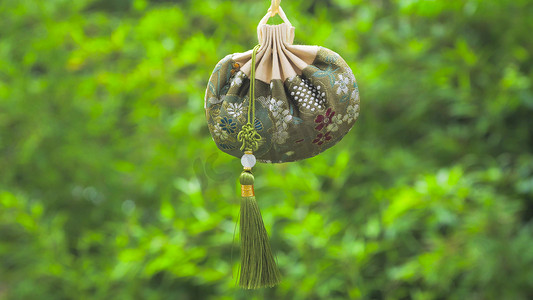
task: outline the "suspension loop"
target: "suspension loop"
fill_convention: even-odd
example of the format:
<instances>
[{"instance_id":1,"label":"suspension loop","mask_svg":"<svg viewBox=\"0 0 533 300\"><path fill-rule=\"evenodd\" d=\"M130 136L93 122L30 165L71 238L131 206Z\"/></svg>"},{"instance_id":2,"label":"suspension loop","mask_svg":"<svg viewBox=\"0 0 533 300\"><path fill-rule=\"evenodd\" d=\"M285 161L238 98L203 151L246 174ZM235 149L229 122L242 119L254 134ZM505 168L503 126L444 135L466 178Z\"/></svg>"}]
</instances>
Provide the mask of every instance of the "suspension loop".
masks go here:
<instances>
[{"instance_id":1,"label":"suspension loop","mask_svg":"<svg viewBox=\"0 0 533 300\"><path fill-rule=\"evenodd\" d=\"M270 17L274 17L275 15L279 13L280 5L281 0L272 0L271 3L271 5L268 11L270 11Z\"/></svg>"}]
</instances>

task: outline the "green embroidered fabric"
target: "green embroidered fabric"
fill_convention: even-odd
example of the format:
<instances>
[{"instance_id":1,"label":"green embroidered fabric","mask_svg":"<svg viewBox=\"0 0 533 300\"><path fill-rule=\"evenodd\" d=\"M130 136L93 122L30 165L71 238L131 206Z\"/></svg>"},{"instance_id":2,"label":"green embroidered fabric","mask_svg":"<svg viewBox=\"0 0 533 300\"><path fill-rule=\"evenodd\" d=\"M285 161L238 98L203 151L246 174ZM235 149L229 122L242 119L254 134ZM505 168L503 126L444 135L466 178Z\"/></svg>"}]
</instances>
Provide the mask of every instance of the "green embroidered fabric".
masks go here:
<instances>
[{"instance_id":1,"label":"green embroidered fabric","mask_svg":"<svg viewBox=\"0 0 533 300\"><path fill-rule=\"evenodd\" d=\"M253 152L258 161L273 163L291 162L312 157L326 150L341 140L352 127L358 117L360 100L357 83L352 71L343 59L333 51L320 47L313 63L304 68L302 74L284 80L274 79L268 84L256 79L255 84L255 120L252 124L261 136L258 149ZM205 97L205 107L208 126L214 140L219 149L238 158L242 156L241 145L236 136L247 121L250 80L240 69L240 65L232 59L233 54L225 57L216 65L208 84Z\"/></svg>"}]
</instances>

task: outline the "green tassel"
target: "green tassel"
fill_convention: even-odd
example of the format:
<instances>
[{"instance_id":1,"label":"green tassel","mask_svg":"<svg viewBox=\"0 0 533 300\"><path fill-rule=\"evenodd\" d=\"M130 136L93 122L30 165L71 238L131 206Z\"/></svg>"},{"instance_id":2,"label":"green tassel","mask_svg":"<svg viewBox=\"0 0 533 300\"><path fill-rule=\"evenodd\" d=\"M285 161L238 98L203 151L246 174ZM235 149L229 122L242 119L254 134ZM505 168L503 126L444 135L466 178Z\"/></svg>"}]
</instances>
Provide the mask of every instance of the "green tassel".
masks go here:
<instances>
[{"instance_id":1,"label":"green tassel","mask_svg":"<svg viewBox=\"0 0 533 300\"><path fill-rule=\"evenodd\" d=\"M239 285L245 289L255 289L263 287L271 287L277 285L281 279L281 275L274 259L266 230L262 218L258 204L253 193L254 175L249 171L243 171L240 177L240 182L243 187L242 199L240 213L240 229L241 251L241 268Z\"/></svg>"}]
</instances>

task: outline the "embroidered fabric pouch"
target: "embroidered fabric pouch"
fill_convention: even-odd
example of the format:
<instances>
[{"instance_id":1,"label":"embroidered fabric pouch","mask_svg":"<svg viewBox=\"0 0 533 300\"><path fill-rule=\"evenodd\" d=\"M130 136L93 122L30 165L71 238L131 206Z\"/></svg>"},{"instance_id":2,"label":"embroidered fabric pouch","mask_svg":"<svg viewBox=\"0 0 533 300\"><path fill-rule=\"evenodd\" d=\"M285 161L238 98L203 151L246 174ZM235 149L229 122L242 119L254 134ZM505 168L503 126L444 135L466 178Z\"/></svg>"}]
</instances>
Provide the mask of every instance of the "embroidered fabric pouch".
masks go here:
<instances>
[{"instance_id":1,"label":"embroidered fabric pouch","mask_svg":"<svg viewBox=\"0 0 533 300\"><path fill-rule=\"evenodd\" d=\"M258 26L258 36L260 47L256 53L255 94L255 119L253 123L256 130L261 136L258 149L253 152L258 161L276 163L296 161L317 155L340 141L347 132L351 129L359 114L359 90L353 73L344 60L336 53L323 47L313 46L293 45L294 27L288 22L278 25L267 25L264 18ZM245 52L228 55L217 64L210 78L205 97L205 107L208 126L213 138L219 149L238 158L242 157L241 144L237 139L237 135L247 120L249 98L251 62L252 50Z\"/></svg>"}]
</instances>

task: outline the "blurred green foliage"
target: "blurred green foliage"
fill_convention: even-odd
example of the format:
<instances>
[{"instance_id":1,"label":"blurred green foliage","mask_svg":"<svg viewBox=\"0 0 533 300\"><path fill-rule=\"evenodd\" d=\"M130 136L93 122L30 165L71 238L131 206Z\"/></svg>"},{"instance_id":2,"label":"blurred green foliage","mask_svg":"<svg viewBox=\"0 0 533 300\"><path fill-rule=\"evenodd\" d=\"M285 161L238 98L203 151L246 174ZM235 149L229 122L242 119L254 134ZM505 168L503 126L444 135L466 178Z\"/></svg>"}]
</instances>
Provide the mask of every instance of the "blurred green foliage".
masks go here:
<instances>
[{"instance_id":1,"label":"blurred green foliage","mask_svg":"<svg viewBox=\"0 0 533 300\"><path fill-rule=\"evenodd\" d=\"M285 0L281 4L296 28L296 43L321 45L340 53L354 70L362 94L361 116L355 127L338 145L317 157L297 163L259 166L256 171L256 192L284 280L277 288L243 292L235 286L239 251L233 236L239 204L237 178L241 168L239 161L216 150L205 124L203 97L207 80L217 61L227 54L247 50L256 44L255 27L271 1L21 0L0 1L0 299L480 299L529 299L533 294L533 3L528 0L375 0Z\"/></svg>"}]
</instances>

